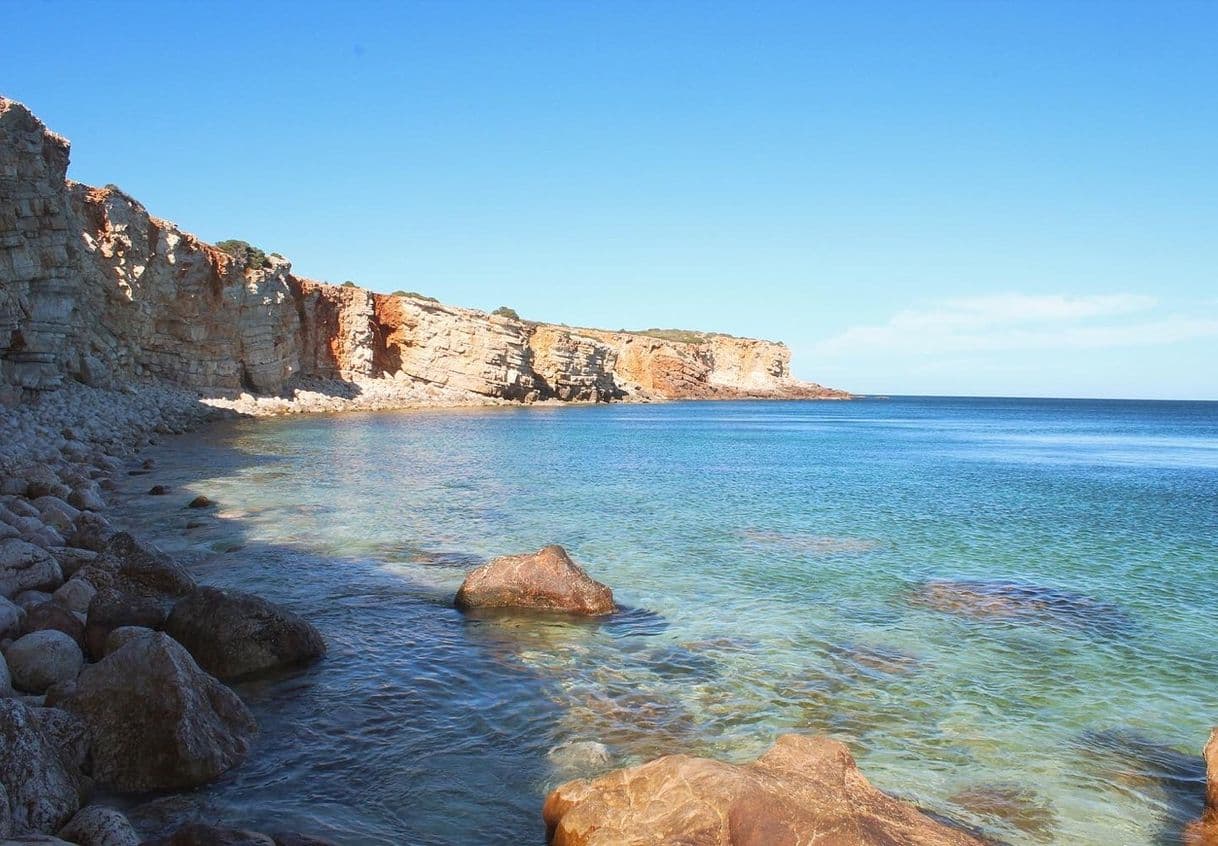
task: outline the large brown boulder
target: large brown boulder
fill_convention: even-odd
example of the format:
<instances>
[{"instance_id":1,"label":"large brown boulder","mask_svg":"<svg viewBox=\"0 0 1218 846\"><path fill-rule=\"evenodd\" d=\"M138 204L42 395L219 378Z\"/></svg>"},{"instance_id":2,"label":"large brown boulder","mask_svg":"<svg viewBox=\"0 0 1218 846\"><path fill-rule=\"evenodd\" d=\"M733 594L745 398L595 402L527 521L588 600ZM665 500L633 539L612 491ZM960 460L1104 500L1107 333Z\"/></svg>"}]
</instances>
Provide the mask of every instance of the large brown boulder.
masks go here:
<instances>
[{"instance_id":1,"label":"large brown boulder","mask_svg":"<svg viewBox=\"0 0 1218 846\"><path fill-rule=\"evenodd\" d=\"M242 760L256 731L255 720L236 694L199 668L186 650L167 635L157 632L132 640L81 673L72 692L58 706L79 715L86 723L92 736L93 778L113 789L126 792L191 788L212 780Z\"/></svg>"},{"instance_id":2,"label":"large brown boulder","mask_svg":"<svg viewBox=\"0 0 1218 846\"><path fill-rule=\"evenodd\" d=\"M767 753L749 765L735 765L683 755L666 756L641 766L620 770L592 780L576 780L557 787L546 799L543 814L551 846L615 846L619 844L681 844L685 846L800 846L814 842L820 846L981 846L982 841L927 817L909 804L878 791L861 775L845 745L828 738L785 734Z\"/></svg>"},{"instance_id":3,"label":"large brown boulder","mask_svg":"<svg viewBox=\"0 0 1218 846\"><path fill-rule=\"evenodd\" d=\"M519 608L589 615L611 614L616 608L611 589L591 578L579 565L575 564L561 546L551 544L534 553L499 557L469 573L457 593L455 603L459 609L488 608Z\"/></svg>"},{"instance_id":4,"label":"large brown boulder","mask_svg":"<svg viewBox=\"0 0 1218 846\"><path fill-rule=\"evenodd\" d=\"M11 597L25 590L54 590L63 583L62 570L54 557L43 549L20 539L11 537L0 541L0 596Z\"/></svg>"},{"instance_id":5,"label":"large brown boulder","mask_svg":"<svg viewBox=\"0 0 1218 846\"><path fill-rule=\"evenodd\" d=\"M96 593L89 604L83 636L86 651L92 659L99 660L104 656L106 642L110 632L117 628L135 626L157 629L162 627L167 616L167 611L163 604L152 598L132 595L110 588L104 588Z\"/></svg>"},{"instance_id":6,"label":"large brown boulder","mask_svg":"<svg viewBox=\"0 0 1218 846\"><path fill-rule=\"evenodd\" d=\"M234 679L315 660L325 655L325 643L317 629L297 615L254 595L203 586L189 594L175 605L165 624L165 631L187 648L201 667L221 679Z\"/></svg>"}]
</instances>

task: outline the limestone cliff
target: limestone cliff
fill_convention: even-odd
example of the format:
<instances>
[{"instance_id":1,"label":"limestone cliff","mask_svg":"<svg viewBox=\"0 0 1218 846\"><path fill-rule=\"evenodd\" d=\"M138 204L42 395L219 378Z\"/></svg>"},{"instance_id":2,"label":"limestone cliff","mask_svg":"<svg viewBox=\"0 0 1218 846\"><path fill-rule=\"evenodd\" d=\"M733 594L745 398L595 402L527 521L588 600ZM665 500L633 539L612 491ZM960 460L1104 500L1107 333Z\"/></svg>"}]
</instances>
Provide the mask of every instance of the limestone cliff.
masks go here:
<instances>
[{"instance_id":1,"label":"limestone cliff","mask_svg":"<svg viewBox=\"0 0 1218 846\"><path fill-rule=\"evenodd\" d=\"M281 394L304 386L382 407L426 401L448 402L752 397L840 397L846 395L790 378L788 348L771 342L711 335L675 339L640 333L608 332L521 321L407 296L388 296L353 287L335 286L295 276L287 259L231 255L148 213L142 205L115 187L93 188L67 180L69 142L51 132L21 104L0 97L0 394L52 389L69 377L92 385L120 386L134 380L153 379L210 394Z\"/></svg>"}]
</instances>

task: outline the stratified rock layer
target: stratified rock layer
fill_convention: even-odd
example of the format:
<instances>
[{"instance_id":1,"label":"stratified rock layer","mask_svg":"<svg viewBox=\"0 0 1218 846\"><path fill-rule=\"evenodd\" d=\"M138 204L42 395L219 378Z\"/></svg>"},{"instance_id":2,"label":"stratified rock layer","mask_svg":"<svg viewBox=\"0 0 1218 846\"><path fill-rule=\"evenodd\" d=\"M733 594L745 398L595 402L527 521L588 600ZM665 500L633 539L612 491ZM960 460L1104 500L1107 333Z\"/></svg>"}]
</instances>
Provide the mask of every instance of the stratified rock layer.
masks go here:
<instances>
[{"instance_id":1,"label":"stratified rock layer","mask_svg":"<svg viewBox=\"0 0 1218 846\"><path fill-rule=\"evenodd\" d=\"M593 780L578 780L559 786L546 799L543 813L551 846L658 846L675 843L684 846L927 846L982 846L979 840L929 818L912 806L876 790L860 773L845 746L828 738L785 735L764 755L752 764L741 766L682 755L667 756L638 767L619 770Z\"/></svg>"},{"instance_id":2,"label":"stratified rock layer","mask_svg":"<svg viewBox=\"0 0 1218 846\"><path fill-rule=\"evenodd\" d=\"M790 377L788 348L778 343L709 334L674 339L653 334L591 330L528 322L440 304L417 296L386 296L355 287L330 285L294 276L287 260L273 254L255 267L246 256L235 257L150 214L139 202L113 186L95 188L67 181L69 142L47 130L22 104L0 97L0 399L57 387L67 377L95 387L118 387L148 378L211 394L275 394L307 389L341 401L340 408L535 400L602 401L627 398L838 397L845 395Z\"/></svg>"}]
</instances>

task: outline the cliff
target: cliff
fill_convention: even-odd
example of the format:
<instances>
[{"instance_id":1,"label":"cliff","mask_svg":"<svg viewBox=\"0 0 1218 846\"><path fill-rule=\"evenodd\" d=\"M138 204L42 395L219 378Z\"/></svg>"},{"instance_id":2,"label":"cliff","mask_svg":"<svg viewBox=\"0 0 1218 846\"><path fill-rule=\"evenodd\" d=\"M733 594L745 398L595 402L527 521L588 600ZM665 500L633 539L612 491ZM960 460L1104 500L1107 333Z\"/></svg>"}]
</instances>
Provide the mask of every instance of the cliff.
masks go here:
<instances>
[{"instance_id":1,"label":"cliff","mask_svg":"<svg viewBox=\"0 0 1218 846\"><path fill-rule=\"evenodd\" d=\"M305 389L341 398L346 405L376 407L432 402L774 397L837 398L847 395L790 377L788 348L778 343L716 335L679 337L583 329L511 319L407 296L391 296L299 278L282 256L231 255L152 215L141 204L115 187L93 188L66 179L70 144L50 131L20 103L0 97L0 392L11 398L25 391L48 391L70 378L93 386L116 387L138 380L156 380L211 395L291 395Z\"/></svg>"}]
</instances>

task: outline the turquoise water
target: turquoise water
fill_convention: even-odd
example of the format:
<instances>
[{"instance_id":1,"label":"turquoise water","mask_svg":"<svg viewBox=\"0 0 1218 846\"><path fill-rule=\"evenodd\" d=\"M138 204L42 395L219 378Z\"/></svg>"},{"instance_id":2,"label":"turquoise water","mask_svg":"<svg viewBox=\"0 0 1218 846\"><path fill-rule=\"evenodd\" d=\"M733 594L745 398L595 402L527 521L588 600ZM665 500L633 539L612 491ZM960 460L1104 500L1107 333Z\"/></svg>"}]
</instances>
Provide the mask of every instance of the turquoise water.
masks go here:
<instances>
[{"instance_id":1,"label":"turquoise water","mask_svg":"<svg viewBox=\"0 0 1218 846\"><path fill-rule=\"evenodd\" d=\"M120 516L189 560L202 580L253 590L294 607L319 625L331 645L329 658L312 669L241 687L264 728L248 763L205 791L146 802L131 811L146 828L189 816L324 833L343 844L541 844L540 803L548 787L606 765L553 762L546 752L558 744L586 739L605 743L616 767L677 751L748 761L785 731L826 732L846 741L876 785L1013 844L1169 844L1201 807L1200 748L1218 715L1218 583L1218 404L896 398L845 403L706 403L368 414L228 424L158 447L154 475L134 478ZM521 617L465 618L448 605L466 569L498 554L528 550L560 542L630 610L601 623ZM219 510L204 517L182 505L198 492L218 500ZM168 498L139 495L153 482L174 487Z\"/></svg>"}]
</instances>

